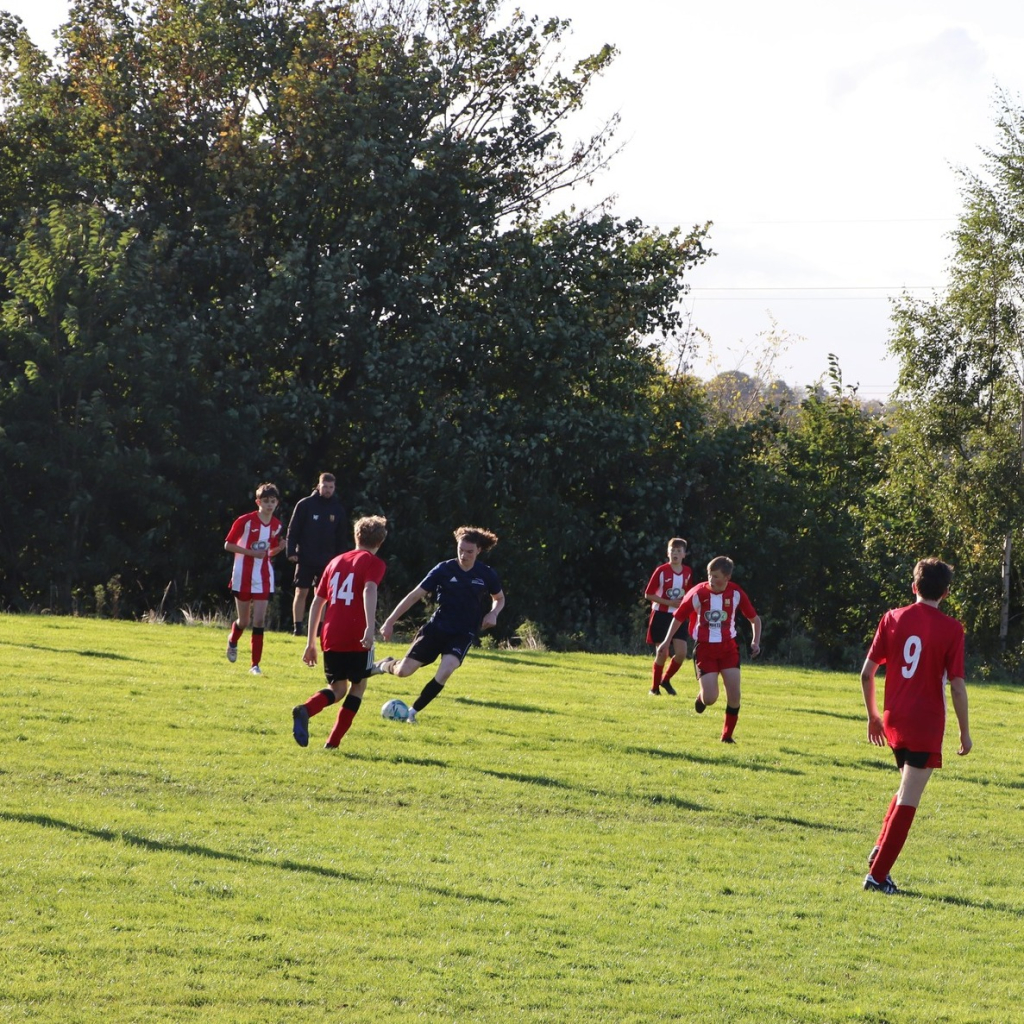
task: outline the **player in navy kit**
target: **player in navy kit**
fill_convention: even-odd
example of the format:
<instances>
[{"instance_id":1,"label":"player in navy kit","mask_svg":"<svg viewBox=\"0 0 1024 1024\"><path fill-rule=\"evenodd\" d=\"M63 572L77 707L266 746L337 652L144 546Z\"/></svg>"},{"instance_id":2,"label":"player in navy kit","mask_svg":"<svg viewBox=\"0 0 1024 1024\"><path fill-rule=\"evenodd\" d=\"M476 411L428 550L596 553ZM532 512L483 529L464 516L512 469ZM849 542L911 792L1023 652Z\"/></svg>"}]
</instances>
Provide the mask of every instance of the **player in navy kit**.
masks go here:
<instances>
[{"instance_id":1,"label":"player in navy kit","mask_svg":"<svg viewBox=\"0 0 1024 1024\"><path fill-rule=\"evenodd\" d=\"M430 570L418 586L403 598L381 626L381 634L385 641L390 641L396 621L422 599L430 595L438 604L429 621L420 629L406 655L402 659L385 658L374 667L400 677L408 676L441 657L440 664L432 680L426 684L410 710L409 723L415 723L417 715L439 694L452 674L461 664L469 648L479 633L494 626L506 601L498 575L489 565L478 560L480 555L493 549L499 538L486 529L464 526L456 529L457 557L440 563ZM484 615L484 604L490 599L490 609Z\"/></svg>"}]
</instances>

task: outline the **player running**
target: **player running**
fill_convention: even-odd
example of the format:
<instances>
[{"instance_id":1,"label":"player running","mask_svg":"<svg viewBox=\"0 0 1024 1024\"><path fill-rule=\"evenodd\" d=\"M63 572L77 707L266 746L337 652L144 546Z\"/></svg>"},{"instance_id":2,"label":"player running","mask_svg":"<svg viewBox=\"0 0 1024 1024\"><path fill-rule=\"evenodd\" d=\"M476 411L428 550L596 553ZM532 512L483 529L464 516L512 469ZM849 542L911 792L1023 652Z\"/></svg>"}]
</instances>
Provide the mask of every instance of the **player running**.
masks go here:
<instances>
[{"instance_id":1,"label":"player running","mask_svg":"<svg viewBox=\"0 0 1024 1024\"><path fill-rule=\"evenodd\" d=\"M694 658L699 681L699 691L694 703L695 711L700 714L717 701L719 695L718 676L722 678L726 691L727 703L721 741L732 744L740 708L740 654L737 642L736 620L739 613L749 620L753 631L750 646L751 655L756 657L760 650L761 620L745 592L730 580L735 566L731 558L719 555L707 564L707 581L690 588L682 598L665 637L658 648L658 656L664 656L684 618L688 618L690 632L695 644Z\"/></svg>"}]
</instances>

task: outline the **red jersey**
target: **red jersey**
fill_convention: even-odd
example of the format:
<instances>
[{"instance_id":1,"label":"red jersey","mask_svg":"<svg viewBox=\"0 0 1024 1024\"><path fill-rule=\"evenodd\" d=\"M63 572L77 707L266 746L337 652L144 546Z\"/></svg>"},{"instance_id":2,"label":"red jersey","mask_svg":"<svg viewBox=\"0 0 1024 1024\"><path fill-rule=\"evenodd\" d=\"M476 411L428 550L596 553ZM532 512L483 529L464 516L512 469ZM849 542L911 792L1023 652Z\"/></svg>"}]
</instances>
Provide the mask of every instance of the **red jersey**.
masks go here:
<instances>
[{"instance_id":1,"label":"red jersey","mask_svg":"<svg viewBox=\"0 0 1024 1024\"><path fill-rule=\"evenodd\" d=\"M757 616L756 610L743 590L730 581L721 593L714 592L706 581L693 587L685 593L678 608L674 613L675 618L682 621L688 617L690 634L697 643L722 643L735 642L737 613L741 613L745 618L752 619Z\"/></svg>"},{"instance_id":2,"label":"red jersey","mask_svg":"<svg viewBox=\"0 0 1024 1024\"><path fill-rule=\"evenodd\" d=\"M645 596L665 597L671 600L671 604L667 606L656 602L652 602L651 613L659 611L674 612L678 606L680 597L690 588L692 577L692 571L689 566L683 565L677 574L670 563L665 563L655 570L645 590Z\"/></svg>"},{"instance_id":3,"label":"red jersey","mask_svg":"<svg viewBox=\"0 0 1024 1024\"><path fill-rule=\"evenodd\" d=\"M258 599L268 598L274 591L274 571L270 557L257 558L247 555L235 554L230 583L230 590L244 594L249 594ZM282 530L282 524L276 517L272 517L269 523L263 523L257 510L237 518L232 525L226 538L226 542L250 549L267 551L278 546L278 540Z\"/></svg>"},{"instance_id":4,"label":"red jersey","mask_svg":"<svg viewBox=\"0 0 1024 1024\"><path fill-rule=\"evenodd\" d=\"M887 741L893 749L905 749L916 752L941 753L946 715L945 686L948 679L964 678L964 631L960 622L931 605L918 603L888 611L881 619L867 657L878 665L886 665L883 722Z\"/></svg>"},{"instance_id":5,"label":"red jersey","mask_svg":"<svg viewBox=\"0 0 1024 1024\"><path fill-rule=\"evenodd\" d=\"M322 575L315 594L326 601L321 637L321 646L324 651L358 652L363 650L361 643L367 626L363 603L363 591L367 581L379 585L386 573L386 563L371 552L357 549L339 555L329 562Z\"/></svg>"}]
</instances>

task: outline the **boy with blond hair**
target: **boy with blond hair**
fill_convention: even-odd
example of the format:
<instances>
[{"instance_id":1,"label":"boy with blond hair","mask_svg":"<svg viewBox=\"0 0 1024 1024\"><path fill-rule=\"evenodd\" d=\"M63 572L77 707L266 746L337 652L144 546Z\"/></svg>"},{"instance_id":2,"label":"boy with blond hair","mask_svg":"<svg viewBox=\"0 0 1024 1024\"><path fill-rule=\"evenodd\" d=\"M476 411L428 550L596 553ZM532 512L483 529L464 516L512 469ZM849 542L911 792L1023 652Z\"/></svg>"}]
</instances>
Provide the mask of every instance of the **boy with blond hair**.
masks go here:
<instances>
[{"instance_id":1,"label":"boy with blond hair","mask_svg":"<svg viewBox=\"0 0 1024 1024\"><path fill-rule=\"evenodd\" d=\"M387 521L382 516L360 518L354 525L355 549L337 556L328 563L321 575L309 615L306 647L301 660L311 668L316 666L318 632L323 652L324 670L327 686L293 709L293 737L304 748L309 743L309 719L343 698L335 724L325 744L328 749L337 748L360 708L368 676L375 674L373 658L373 639L375 631L378 588L386 572L386 564L376 555L387 536Z\"/></svg>"}]
</instances>

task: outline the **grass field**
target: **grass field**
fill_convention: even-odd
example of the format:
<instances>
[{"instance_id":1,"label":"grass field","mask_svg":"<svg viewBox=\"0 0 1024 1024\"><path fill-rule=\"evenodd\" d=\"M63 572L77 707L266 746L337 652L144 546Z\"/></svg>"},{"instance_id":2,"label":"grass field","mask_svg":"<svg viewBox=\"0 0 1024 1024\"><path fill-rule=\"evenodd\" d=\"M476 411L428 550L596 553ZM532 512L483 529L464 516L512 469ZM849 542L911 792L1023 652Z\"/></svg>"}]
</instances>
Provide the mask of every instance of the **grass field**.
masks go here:
<instances>
[{"instance_id":1,"label":"grass field","mask_svg":"<svg viewBox=\"0 0 1024 1024\"><path fill-rule=\"evenodd\" d=\"M236 666L225 661L223 630L76 619L0 615L0 1021L100 1022L574 1022L999 1022L1024 1021L1024 841L1021 690L991 685L970 688L974 753L960 760L947 736L946 765L932 780L894 877L906 893L893 899L861 891L866 858L897 779L888 754L868 745L857 676L747 665L736 746L720 744L721 703L698 718L682 672L679 698L648 698L646 657L476 651L415 727L383 721L377 712L387 696L414 697L429 675L371 680L364 706L338 752L321 749L335 709L312 720L310 748L293 743L290 709L322 685L322 674L300 664L301 640L268 633L262 679L248 676L245 639Z\"/></svg>"}]
</instances>

